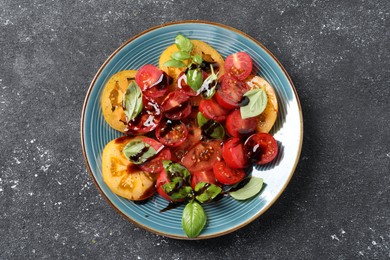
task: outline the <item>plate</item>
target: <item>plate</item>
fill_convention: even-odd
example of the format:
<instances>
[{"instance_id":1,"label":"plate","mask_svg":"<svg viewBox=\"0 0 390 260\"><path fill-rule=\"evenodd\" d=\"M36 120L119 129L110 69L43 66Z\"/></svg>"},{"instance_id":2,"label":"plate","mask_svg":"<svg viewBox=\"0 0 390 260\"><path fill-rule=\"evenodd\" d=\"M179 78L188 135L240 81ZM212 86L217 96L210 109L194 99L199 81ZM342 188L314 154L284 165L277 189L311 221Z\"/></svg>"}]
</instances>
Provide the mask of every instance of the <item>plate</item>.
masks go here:
<instances>
[{"instance_id":1,"label":"plate","mask_svg":"<svg viewBox=\"0 0 390 260\"><path fill-rule=\"evenodd\" d=\"M249 200L243 201L236 201L229 197L203 205L209 221L197 239L204 239L220 236L235 231L253 221L263 213L274 203L284 190L292 176L298 162L302 144L303 130L301 107L296 91L288 74L274 55L255 39L236 29L224 25L202 21L184 21L161 25L145 31L133 37L117 49L105 62L94 77L86 95L83 107L81 121L81 138L83 152L91 177L99 190L111 205L126 218L141 227L152 232L168 237L180 239L188 239L182 228L181 222L182 206L163 212L159 212L169 204L165 200L158 196L153 197L145 203L136 203L122 198L114 194L103 181L101 166L102 152L105 145L122 134L111 128L105 121L102 114L100 104L100 96L106 83L112 75L122 70L131 69L138 69L143 65L149 63L157 65L159 57L165 48L174 43L174 39L179 32L192 39L197 39L207 42L217 50L223 57L239 51L245 51L253 58L255 70L269 82L275 89L279 104L278 118L271 132L278 142L280 152L277 158L269 165L253 168L252 175L263 178L266 186L260 194Z\"/></svg>"}]
</instances>

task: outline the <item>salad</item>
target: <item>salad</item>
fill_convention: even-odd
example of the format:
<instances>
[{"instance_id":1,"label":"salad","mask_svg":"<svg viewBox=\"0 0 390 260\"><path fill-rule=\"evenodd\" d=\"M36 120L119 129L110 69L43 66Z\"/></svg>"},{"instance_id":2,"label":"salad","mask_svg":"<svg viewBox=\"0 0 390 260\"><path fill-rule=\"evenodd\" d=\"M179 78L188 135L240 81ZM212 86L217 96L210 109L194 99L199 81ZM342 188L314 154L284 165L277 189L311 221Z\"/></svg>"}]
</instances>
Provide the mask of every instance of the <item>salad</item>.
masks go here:
<instances>
[{"instance_id":1,"label":"salad","mask_svg":"<svg viewBox=\"0 0 390 260\"><path fill-rule=\"evenodd\" d=\"M105 145L102 156L102 172L104 181L115 194L133 201L146 200L155 195L167 200L168 207L161 210L162 214L171 206L183 204L182 227L187 236L193 238L200 234L207 222L207 215L201 205L228 196L238 200L247 200L262 191L263 179L250 176L249 169L255 164L268 164L278 155L278 144L269 132L276 120L278 108L277 98L271 85L254 71L252 58L245 52L233 53L224 59L214 48L202 41L189 39L179 34L175 39L175 43L170 46L161 54L158 67L152 64L146 64L138 70L124 70L113 75L104 87L101 98L101 105L104 118L109 126L125 134Z\"/></svg>"}]
</instances>

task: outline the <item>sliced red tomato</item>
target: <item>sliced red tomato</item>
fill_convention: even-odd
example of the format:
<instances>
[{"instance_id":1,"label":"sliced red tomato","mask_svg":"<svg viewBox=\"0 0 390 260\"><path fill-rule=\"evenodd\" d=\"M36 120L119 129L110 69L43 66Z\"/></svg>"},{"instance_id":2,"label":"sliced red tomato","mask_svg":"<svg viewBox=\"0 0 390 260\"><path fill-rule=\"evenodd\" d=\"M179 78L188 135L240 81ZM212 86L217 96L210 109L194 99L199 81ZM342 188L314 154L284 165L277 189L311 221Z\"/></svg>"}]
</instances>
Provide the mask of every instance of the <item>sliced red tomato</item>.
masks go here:
<instances>
[{"instance_id":1,"label":"sliced red tomato","mask_svg":"<svg viewBox=\"0 0 390 260\"><path fill-rule=\"evenodd\" d=\"M244 148L244 145L239 138L231 138L224 143L222 151L223 158L227 165L232 168L234 169L238 169L245 168L248 164L248 160L246 156L246 152Z\"/></svg>"},{"instance_id":2,"label":"sliced red tomato","mask_svg":"<svg viewBox=\"0 0 390 260\"><path fill-rule=\"evenodd\" d=\"M253 62L252 59L247 53L243 52L238 52L227 56L224 65L226 72L231 74L236 78L239 80L243 80L249 76L251 74L253 66Z\"/></svg>"},{"instance_id":3,"label":"sliced red tomato","mask_svg":"<svg viewBox=\"0 0 390 260\"><path fill-rule=\"evenodd\" d=\"M154 98L159 98L164 96L168 90L168 88L172 83L172 78L168 76L164 71L161 77L160 77L158 81L153 84L152 86L145 90L144 90L143 94L149 97Z\"/></svg>"},{"instance_id":4,"label":"sliced red tomato","mask_svg":"<svg viewBox=\"0 0 390 260\"><path fill-rule=\"evenodd\" d=\"M278 146L276 141L273 136L267 133L256 133L249 137L245 142L245 148L247 153L247 157L253 162L259 164L265 164L270 162L275 159L278 153Z\"/></svg>"},{"instance_id":5,"label":"sliced red tomato","mask_svg":"<svg viewBox=\"0 0 390 260\"><path fill-rule=\"evenodd\" d=\"M216 180L214 174L212 170L209 170L205 171L200 171L194 172L191 176L191 185L194 190L197 183L203 182L212 184L216 184Z\"/></svg>"},{"instance_id":6,"label":"sliced red tomato","mask_svg":"<svg viewBox=\"0 0 390 260\"><path fill-rule=\"evenodd\" d=\"M217 180L221 183L227 185L233 185L239 182L245 177L245 173L243 169L233 169L228 166L225 161L219 161L214 164L213 169L214 174Z\"/></svg>"},{"instance_id":7,"label":"sliced red tomato","mask_svg":"<svg viewBox=\"0 0 390 260\"><path fill-rule=\"evenodd\" d=\"M211 141L207 142L200 142L190 149L186 155L182 158L181 163L191 172L201 171L205 170L209 170L213 168L214 163L221 159L221 141Z\"/></svg>"},{"instance_id":8,"label":"sliced red tomato","mask_svg":"<svg viewBox=\"0 0 390 260\"><path fill-rule=\"evenodd\" d=\"M221 122L225 120L229 112L230 111L220 106L217 102L212 99L202 99L199 104L199 110L203 115L209 119L212 119L218 122Z\"/></svg>"},{"instance_id":9,"label":"sliced red tomato","mask_svg":"<svg viewBox=\"0 0 390 260\"><path fill-rule=\"evenodd\" d=\"M242 119L241 114L239 109L233 111L227 116L226 123L226 129L229 135L233 137L238 137L247 136L255 132L257 124L257 120L256 117L249 118L245 119Z\"/></svg>"},{"instance_id":10,"label":"sliced red tomato","mask_svg":"<svg viewBox=\"0 0 390 260\"><path fill-rule=\"evenodd\" d=\"M180 73L179 75L177 84L179 89L184 93L189 96L197 96L197 94L187 83L186 76L184 72Z\"/></svg>"},{"instance_id":11,"label":"sliced red tomato","mask_svg":"<svg viewBox=\"0 0 390 260\"><path fill-rule=\"evenodd\" d=\"M186 153L190 150L190 148L200 142L202 136L201 131L201 129L197 126L196 122L196 118L191 117L193 116L192 113L189 117L184 120L183 121L187 127L188 131L188 135L186 139L182 144L177 147L174 147L172 150L173 156L173 160L177 161L181 161L181 160Z\"/></svg>"},{"instance_id":12,"label":"sliced red tomato","mask_svg":"<svg viewBox=\"0 0 390 260\"><path fill-rule=\"evenodd\" d=\"M179 202L185 200L183 199L177 200L173 200L164 190L162 186L165 184L170 182L168 175L164 169L159 173L156 183L157 192L158 192L160 196L169 201L175 202Z\"/></svg>"},{"instance_id":13,"label":"sliced red tomato","mask_svg":"<svg viewBox=\"0 0 390 260\"><path fill-rule=\"evenodd\" d=\"M223 74L222 81L220 87L215 94L215 98L219 105L225 108L230 109L238 108L243 99L243 95L249 90L249 86L244 82L236 79L229 74Z\"/></svg>"},{"instance_id":14,"label":"sliced red tomato","mask_svg":"<svg viewBox=\"0 0 390 260\"><path fill-rule=\"evenodd\" d=\"M135 77L135 80L139 87L140 87L141 91L144 91L151 87L162 78L163 75L163 71L159 69L155 66L150 64L147 64L140 68L137 73Z\"/></svg>"},{"instance_id":15,"label":"sliced red tomato","mask_svg":"<svg viewBox=\"0 0 390 260\"><path fill-rule=\"evenodd\" d=\"M165 117L172 120L179 120L183 119L187 117L191 114L192 109L191 104L187 101L183 103L178 107L173 109L165 113Z\"/></svg>"},{"instance_id":16,"label":"sliced red tomato","mask_svg":"<svg viewBox=\"0 0 390 260\"><path fill-rule=\"evenodd\" d=\"M183 122L179 121L165 120L156 128L155 134L158 140L163 144L171 147L175 147L181 145L186 139L188 135L188 131L186 126Z\"/></svg>"},{"instance_id":17,"label":"sliced red tomato","mask_svg":"<svg viewBox=\"0 0 390 260\"><path fill-rule=\"evenodd\" d=\"M179 108L183 106L181 105L189 100L189 96L182 92L177 90L172 92L167 95L161 105L162 109L163 107L164 112L167 112L173 109Z\"/></svg>"},{"instance_id":18,"label":"sliced red tomato","mask_svg":"<svg viewBox=\"0 0 390 260\"><path fill-rule=\"evenodd\" d=\"M141 112L137 117L132 120L128 122L126 134L144 134L151 131L155 129L159 123L162 117L162 113L158 104L154 100L149 98L143 97L143 108Z\"/></svg>"},{"instance_id":19,"label":"sliced red tomato","mask_svg":"<svg viewBox=\"0 0 390 260\"><path fill-rule=\"evenodd\" d=\"M156 174L161 172L163 168L162 161L165 160L171 160L172 155L171 154L171 150L170 152L169 148L163 148L157 155L146 162L138 166L141 168L141 169L150 173Z\"/></svg>"}]
</instances>

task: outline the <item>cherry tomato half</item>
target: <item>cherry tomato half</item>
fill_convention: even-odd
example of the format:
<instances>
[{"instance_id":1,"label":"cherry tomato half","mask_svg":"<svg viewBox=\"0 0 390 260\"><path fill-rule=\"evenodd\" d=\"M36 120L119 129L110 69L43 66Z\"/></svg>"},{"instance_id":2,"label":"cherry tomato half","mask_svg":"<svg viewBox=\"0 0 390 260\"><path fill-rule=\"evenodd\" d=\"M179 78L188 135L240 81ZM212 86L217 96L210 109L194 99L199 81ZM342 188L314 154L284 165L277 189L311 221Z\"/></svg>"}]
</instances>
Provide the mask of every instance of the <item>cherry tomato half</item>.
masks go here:
<instances>
[{"instance_id":1,"label":"cherry tomato half","mask_svg":"<svg viewBox=\"0 0 390 260\"><path fill-rule=\"evenodd\" d=\"M153 84L152 86L145 90L144 90L143 94L149 97L154 98L156 99L164 96L168 90L168 88L172 83L172 78L168 76L164 71L162 75L158 80L158 81Z\"/></svg>"},{"instance_id":2,"label":"cherry tomato half","mask_svg":"<svg viewBox=\"0 0 390 260\"><path fill-rule=\"evenodd\" d=\"M210 141L208 142L200 142L190 149L187 154L183 157L181 161L184 166L191 172L193 172L205 170L209 170L213 168L213 164L218 161L221 157L221 141Z\"/></svg>"},{"instance_id":3,"label":"cherry tomato half","mask_svg":"<svg viewBox=\"0 0 390 260\"><path fill-rule=\"evenodd\" d=\"M245 119L242 119L241 114L239 109L233 111L227 116L226 123L226 129L229 135L233 137L238 137L247 136L255 132L256 127L257 125L257 121L256 117L249 118Z\"/></svg>"},{"instance_id":4,"label":"cherry tomato half","mask_svg":"<svg viewBox=\"0 0 390 260\"><path fill-rule=\"evenodd\" d=\"M226 72L231 74L236 78L239 80L243 80L249 76L251 74L253 66L253 62L252 59L247 53L243 52L238 52L227 56L224 65Z\"/></svg>"},{"instance_id":5,"label":"cherry tomato half","mask_svg":"<svg viewBox=\"0 0 390 260\"><path fill-rule=\"evenodd\" d=\"M197 94L187 83L186 76L184 72L183 72L180 74L179 75L177 84L179 89L184 93L189 96L197 96Z\"/></svg>"},{"instance_id":6,"label":"cherry tomato half","mask_svg":"<svg viewBox=\"0 0 390 260\"><path fill-rule=\"evenodd\" d=\"M194 172L191 176L191 185L194 190L197 183L203 182L213 184L217 184L214 174L212 170L208 170L206 171L200 171Z\"/></svg>"},{"instance_id":7,"label":"cherry tomato half","mask_svg":"<svg viewBox=\"0 0 390 260\"><path fill-rule=\"evenodd\" d=\"M199 110L203 115L209 119L212 119L218 122L221 122L225 120L229 112L230 111L220 106L217 102L212 99L202 99L199 104Z\"/></svg>"},{"instance_id":8,"label":"cherry tomato half","mask_svg":"<svg viewBox=\"0 0 390 260\"><path fill-rule=\"evenodd\" d=\"M227 165L232 168L234 169L238 169L245 168L248 164L248 160L246 156L246 152L244 148L244 145L239 138L231 138L225 142L223 146L222 151L223 158Z\"/></svg>"},{"instance_id":9,"label":"cherry tomato half","mask_svg":"<svg viewBox=\"0 0 390 260\"><path fill-rule=\"evenodd\" d=\"M163 108L164 112L167 112L175 108L181 107L182 104L189 100L189 96L182 92L177 90L177 91L170 92L165 98L162 103L161 106Z\"/></svg>"},{"instance_id":10,"label":"cherry tomato half","mask_svg":"<svg viewBox=\"0 0 390 260\"><path fill-rule=\"evenodd\" d=\"M250 160L258 164L265 164L270 162L275 159L278 153L278 146L276 141L273 136L267 133L256 133L251 136L246 140L244 144L247 156Z\"/></svg>"},{"instance_id":11,"label":"cherry tomato half","mask_svg":"<svg viewBox=\"0 0 390 260\"><path fill-rule=\"evenodd\" d=\"M162 117L162 113L158 104L154 100L149 98L143 97L143 108L141 112L137 117L132 120L128 122L126 134L143 134L151 131L155 129L159 123Z\"/></svg>"},{"instance_id":12,"label":"cherry tomato half","mask_svg":"<svg viewBox=\"0 0 390 260\"><path fill-rule=\"evenodd\" d=\"M233 169L228 166L225 161L218 161L214 164L213 169L213 171L216 178L220 183L227 185L233 185L239 182L245 177L245 173L243 169Z\"/></svg>"},{"instance_id":13,"label":"cherry tomato half","mask_svg":"<svg viewBox=\"0 0 390 260\"><path fill-rule=\"evenodd\" d=\"M159 69L155 66L150 64L147 64L140 68L137 73L135 77L135 80L139 87L140 87L141 91L144 91L151 87L157 82L159 81L163 74L163 71Z\"/></svg>"},{"instance_id":14,"label":"cherry tomato half","mask_svg":"<svg viewBox=\"0 0 390 260\"><path fill-rule=\"evenodd\" d=\"M150 159L144 163L138 166L144 171L146 171L150 173L156 174L161 172L163 168L162 161L165 160L171 160L172 155L171 154L171 150L170 152L169 148L163 148L156 156Z\"/></svg>"},{"instance_id":15,"label":"cherry tomato half","mask_svg":"<svg viewBox=\"0 0 390 260\"><path fill-rule=\"evenodd\" d=\"M183 122L179 121L164 120L156 129L155 134L158 140L165 145L172 147L175 147L181 145L186 139L188 135L188 131L186 126Z\"/></svg>"},{"instance_id":16,"label":"cherry tomato half","mask_svg":"<svg viewBox=\"0 0 390 260\"><path fill-rule=\"evenodd\" d=\"M177 200L173 200L164 190L162 186L165 184L170 182L168 175L164 169L159 173L156 183L157 192L158 192L160 196L169 201L176 202L180 202L185 200L183 199Z\"/></svg>"},{"instance_id":17,"label":"cherry tomato half","mask_svg":"<svg viewBox=\"0 0 390 260\"><path fill-rule=\"evenodd\" d=\"M222 82L220 87L215 94L215 98L218 104L225 108L230 109L238 108L240 106L240 102L243 100L243 96L249 89L248 85L244 81L240 81L233 77L229 74L224 74L222 78Z\"/></svg>"},{"instance_id":18,"label":"cherry tomato half","mask_svg":"<svg viewBox=\"0 0 390 260\"><path fill-rule=\"evenodd\" d=\"M186 139L182 144L177 147L172 148L173 158L173 160L180 161L183 157L190 149L192 147L198 143L201 139L202 135L201 133L201 129L197 126L196 122L196 118L192 118L193 115L191 115L183 121L185 124L188 130L188 135Z\"/></svg>"}]
</instances>

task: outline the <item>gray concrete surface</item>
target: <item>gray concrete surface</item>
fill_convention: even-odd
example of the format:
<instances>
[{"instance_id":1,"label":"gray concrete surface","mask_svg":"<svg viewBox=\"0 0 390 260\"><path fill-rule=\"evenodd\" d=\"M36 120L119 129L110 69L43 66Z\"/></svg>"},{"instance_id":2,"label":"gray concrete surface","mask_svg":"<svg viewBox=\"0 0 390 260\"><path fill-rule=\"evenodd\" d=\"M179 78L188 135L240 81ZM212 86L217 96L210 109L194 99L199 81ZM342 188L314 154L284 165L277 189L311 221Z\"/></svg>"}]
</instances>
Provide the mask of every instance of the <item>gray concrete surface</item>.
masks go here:
<instances>
[{"instance_id":1,"label":"gray concrete surface","mask_svg":"<svg viewBox=\"0 0 390 260\"><path fill-rule=\"evenodd\" d=\"M250 0L228 1L177 1L171 0L117 1L29 1L0 0L0 259L55 258L68 259L360 259L390 259L390 87L389 20L390 4L388 0L376 1L260 1ZM80 117L83 100L89 84L99 67L114 50L130 37L150 27L167 22L188 19L202 19L229 25L245 32L263 43L280 60L292 77L301 100L305 128L303 149L300 161L291 183L277 202L257 220L240 230L222 237L204 241L180 241L161 237L138 228L121 217L102 197L94 186L87 172L80 145Z\"/></svg>"}]
</instances>

